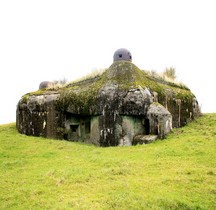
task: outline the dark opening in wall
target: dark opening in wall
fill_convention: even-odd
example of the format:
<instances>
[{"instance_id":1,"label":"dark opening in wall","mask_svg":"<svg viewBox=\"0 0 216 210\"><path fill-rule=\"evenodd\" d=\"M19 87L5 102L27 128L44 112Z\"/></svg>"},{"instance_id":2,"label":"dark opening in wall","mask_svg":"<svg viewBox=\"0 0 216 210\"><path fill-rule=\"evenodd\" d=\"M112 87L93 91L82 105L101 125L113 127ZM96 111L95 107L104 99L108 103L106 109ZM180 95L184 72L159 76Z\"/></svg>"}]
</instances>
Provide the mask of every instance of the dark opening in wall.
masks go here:
<instances>
[{"instance_id":1,"label":"dark opening in wall","mask_svg":"<svg viewBox=\"0 0 216 210\"><path fill-rule=\"evenodd\" d=\"M119 58L122 58L122 54L119 54Z\"/></svg>"},{"instance_id":2,"label":"dark opening in wall","mask_svg":"<svg viewBox=\"0 0 216 210\"><path fill-rule=\"evenodd\" d=\"M150 124L149 119L145 119L145 123L144 121L145 125L146 135L149 135L150 133Z\"/></svg>"},{"instance_id":3,"label":"dark opening in wall","mask_svg":"<svg viewBox=\"0 0 216 210\"><path fill-rule=\"evenodd\" d=\"M86 134L90 133L90 121L86 121L85 124L85 132Z\"/></svg>"},{"instance_id":4,"label":"dark opening in wall","mask_svg":"<svg viewBox=\"0 0 216 210\"><path fill-rule=\"evenodd\" d=\"M80 125L70 125L70 128L72 132L77 132L77 130L79 126Z\"/></svg>"},{"instance_id":5,"label":"dark opening in wall","mask_svg":"<svg viewBox=\"0 0 216 210\"><path fill-rule=\"evenodd\" d=\"M64 134L63 137L64 140L68 140L68 134Z\"/></svg>"}]
</instances>

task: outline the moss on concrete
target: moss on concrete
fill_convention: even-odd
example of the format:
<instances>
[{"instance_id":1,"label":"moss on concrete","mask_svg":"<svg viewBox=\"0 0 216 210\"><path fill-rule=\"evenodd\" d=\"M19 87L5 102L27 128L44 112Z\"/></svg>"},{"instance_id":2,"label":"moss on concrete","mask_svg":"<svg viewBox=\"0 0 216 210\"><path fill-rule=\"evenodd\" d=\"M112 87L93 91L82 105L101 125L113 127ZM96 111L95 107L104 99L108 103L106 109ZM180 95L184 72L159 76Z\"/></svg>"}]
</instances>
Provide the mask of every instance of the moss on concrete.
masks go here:
<instances>
[{"instance_id":1,"label":"moss on concrete","mask_svg":"<svg viewBox=\"0 0 216 210\"><path fill-rule=\"evenodd\" d=\"M170 96L166 93L168 89L171 94L170 97L172 97L183 100L187 100L191 101L194 96L189 89L176 84L162 81L156 80L144 71L140 70L137 66L132 63L128 61L116 61L100 76L75 83L73 83L54 91L60 93L60 96L56 103L56 107L59 111L63 111L68 110L69 106L81 113L88 113L98 96L100 89L109 84L116 84L119 90L129 90L133 88L147 88L151 91L157 92L158 94L159 101L165 101ZM22 100L27 101L30 95L34 95L51 94L52 92L51 90L42 89L35 92L29 93L23 96Z\"/></svg>"}]
</instances>

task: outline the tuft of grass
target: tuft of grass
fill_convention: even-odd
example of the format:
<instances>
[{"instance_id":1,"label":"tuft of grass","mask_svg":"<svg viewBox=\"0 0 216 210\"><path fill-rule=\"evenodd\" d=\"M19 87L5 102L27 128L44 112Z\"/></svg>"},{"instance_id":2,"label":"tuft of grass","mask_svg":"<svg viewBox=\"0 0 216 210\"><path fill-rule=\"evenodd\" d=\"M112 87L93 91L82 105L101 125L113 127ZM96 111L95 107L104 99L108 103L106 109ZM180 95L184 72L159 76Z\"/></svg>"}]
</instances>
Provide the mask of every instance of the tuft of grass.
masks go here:
<instances>
[{"instance_id":1,"label":"tuft of grass","mask_svg":"<svg viewBox=\"0 0 216 210\"><path fill-rule=\"evenodd\" d=\"M99 77L107 70L105 69L95 69L93 70L89 73L88 74L73 81L68 83L67 85L71 85L72 84L81 82L92 79Z\"/></svg>"},{"instance_id":2,"label":"tuft of grass","mask_svg":"<svg viewBox=\"0 0 216 210\"><path fill-rule=\"evenodd\" d=\"M158 72L154 70L148 71L143 70L149 77L160 83L162 83L172 86L187 90L190 90L183 82L176 80L175 72L174 74L173 72L174 76L170 76L165 73L166 71L166 70L163 72ZM170 69L172 70L173 68L171 67Z\"/></svg>"},{"instance_id":3,"label":"tuft of grass","mask_svg":"<svg viewBox=\"0 0 216 210\"><path fill-rule=\"evenodd\" d=\"M159 140L152 144L127 147L114 147L102 148L83 144L64 141L25 136L18 133L14 123L0 126L0 209L97 209L153 209L157 210L168 209L207 209L212 210L216 208L216 167L215 163L216 157L216 114L206 114L181 129L174 129L172 133L164 141Z\"/></svg>"}]
</instances>

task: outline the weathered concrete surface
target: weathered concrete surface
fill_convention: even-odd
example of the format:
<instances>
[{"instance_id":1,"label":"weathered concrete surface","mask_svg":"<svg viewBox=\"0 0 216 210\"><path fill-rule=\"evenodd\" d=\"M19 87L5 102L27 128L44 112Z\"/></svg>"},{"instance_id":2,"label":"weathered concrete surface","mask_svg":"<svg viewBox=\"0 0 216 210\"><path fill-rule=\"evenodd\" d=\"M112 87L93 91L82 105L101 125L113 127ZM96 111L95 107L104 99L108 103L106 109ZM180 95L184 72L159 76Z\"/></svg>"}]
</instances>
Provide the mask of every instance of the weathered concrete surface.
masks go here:
<instances>
[{"instance_id":1,"label":"weathered concrete surface","mask_svg":"<svg viewBox=\"0 0 216 210\"><path fill-rule=\"evenodd\" d=\"M55 108L55 102L59 94L54 93L56 94L51 93L53 94L43 95L33 95L28 97L28 99L22 98L19 102L17 108L17 115L16 119L17 128L19 132L27 135L40 136L51 138L59 138L59 136L61 136L58 132L59 125L61 124L61 113L57 112Z\"/></svg>"},{"instance_id":2,"label":"weathered concrete surface","mask_svg":"<svg viewBox=\"0 0 216 210\"><path fill-rule=\"evenodd\" d=\"M153 103L148 107L147 118L149 119L150 125L150 133L152 134L156 134L160 137L158 138L164 138L166 134L168 134L172 129L172 117L171 113L160 104L158 103Z\"/></svg>"},{"instance_id":3,"label":"weathered concrete surface","mask_svg":"<svg viewBox=\"0 0 216 210\"><path fill-rule=\"evenodd\" d=\"M75 141L80 141L93 144L100 146L115 146L119 145L126 146L132 145L134 140L134 136L156 135L160 138L163 138L175 127L183 126L188 122L198 116L199 111L198 104L194 95L187 89L155 81L137 67L131 61L115 61L101 76L92 79L70 84L63 88L61 88L57 91L43 90L28 94L22 97L17 106L17 128L20 133L37 136Z\"/></svg>"},{"instance_id":4,"label":"weathered concrete surface","mask_svg":"<svg viewBox=\"0 0 216 210\"><path fill-rule=\"evenodd\" d=\"M134 116L122 116L122 123L120 127L121 131L121 133L119 142L119 146L130 146L132 145L133 137L138 134L146 132L142 122L143 118L144 117Z\"/></svg>"}]
</instances>

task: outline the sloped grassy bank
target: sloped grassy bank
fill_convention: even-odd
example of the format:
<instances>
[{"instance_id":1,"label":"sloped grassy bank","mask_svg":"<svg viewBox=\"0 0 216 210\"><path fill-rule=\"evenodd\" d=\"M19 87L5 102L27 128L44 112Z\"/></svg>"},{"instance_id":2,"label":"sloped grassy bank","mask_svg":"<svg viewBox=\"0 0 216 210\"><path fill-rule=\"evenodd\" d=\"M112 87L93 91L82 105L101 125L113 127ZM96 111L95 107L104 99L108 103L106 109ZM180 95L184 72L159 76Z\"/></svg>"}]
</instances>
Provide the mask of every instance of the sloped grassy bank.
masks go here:
<instances>
[{"instance_id":1,"label":"sloped grassy bank","mask_svg":"<svg viewBox=\"0 0 216 210\"><path fill-rule=\"evenodd\" d=\"M118 147L100 148L93 146L63 141L50 140L37 137L30 137L20 134L16 131L15 124L0 125L0 209L157 209L216 209L216 167L215 163L216 157L216 114L206 114L197 120L182 128L174 130L164 141L157 141L151 144L128 147Z\"/></svg>"}]
</instances>

